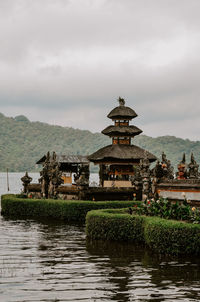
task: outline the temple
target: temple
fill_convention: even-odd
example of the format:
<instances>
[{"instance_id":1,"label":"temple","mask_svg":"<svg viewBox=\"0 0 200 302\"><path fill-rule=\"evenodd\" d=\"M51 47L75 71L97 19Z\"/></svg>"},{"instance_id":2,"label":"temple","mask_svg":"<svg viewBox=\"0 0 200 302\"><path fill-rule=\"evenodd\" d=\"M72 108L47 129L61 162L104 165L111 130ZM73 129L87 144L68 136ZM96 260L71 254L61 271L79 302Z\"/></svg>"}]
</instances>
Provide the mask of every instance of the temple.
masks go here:
<instances>
[{"instance_id":1,"label":"temple","mask_svg":"<svg viewBox=\"0 0 200 302\"><path fill-rule=\"evenodd\" d=\"M166 198L173 202L185 200L187 198L193 206L200 205L200 178L199 165L196 161L192 152L189 165L186 161L185 153L177 167L178 171L175 173L170 161L163 151L160 161L155 156L149 152L133 144L132 143L135 136L141 134L142 130L135 126L130 124L130 121L137 116L136 112L129 107L125 106L125 100L119 97L119 106L115 107L108 115L108 118L112 120L114 124L105 128L102 133L110 137L113 143L98 150L94 153L88 156L74 155L57 155L49 152L40 159L36 164L42 164L42 169L37 183L31 183L32 179L27 173L21 179L24 188L22 192L26 195L30 194L35 198L49 198L69 200L77 199L82 200L104 201L115 200L144 200L147 198ZM89 182L90 173L89 169L90 161L99 166L99 187ZM150 168L151 162L157 161L153 168Z\"/></svg>"},{"instance_id":2,"label":"temple","mask_svg":"<svg viewBox=\"0 0 200 302\"><path fill-rule=\"evenodd\" d=\"M133 182L134 176L139 165L142 159L147 158L150 163L155 161L157 159L154 155L147 151L137 146L132 144L132 141L135 136L141 134L142 130L135 126L129 124L131 120L137 116L136 112L129 107L125 106L125 102L123 98L119 98L119 106L115 107L108 115L107 117L112 120L115 124L109 126L102 131L103 134L109 136L112 140L112 144L102 148L97 151L89 156L88 159L95 164L99 164L100 168L99 172L100 184L101 187L133 187Z\"/></svg>"}]
</instances>

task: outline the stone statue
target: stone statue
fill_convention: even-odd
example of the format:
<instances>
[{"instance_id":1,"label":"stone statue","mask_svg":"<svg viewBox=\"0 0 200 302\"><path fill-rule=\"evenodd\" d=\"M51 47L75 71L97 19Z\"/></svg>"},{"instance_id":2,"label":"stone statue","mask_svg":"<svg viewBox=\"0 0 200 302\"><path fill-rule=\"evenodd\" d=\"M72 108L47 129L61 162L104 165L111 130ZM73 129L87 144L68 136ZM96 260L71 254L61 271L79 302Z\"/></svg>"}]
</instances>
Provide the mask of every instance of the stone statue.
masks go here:
<instances>
[{"instance_id":1,"label":"stone statue","mask_svg":"<svg viewBox=\"0 0 200 302\"><path fill-rule=\"evenodd\" d=\"M171 165L171 164L170 160L168 160L165 153L163 151L162 155L162 159L160 163L160 161L157 161L156 166L151 170L151 174L154 178L157 183L161 182L162 181L170 180L174 178L174 169Z\"/></svg>"},{"instance_id":2,"label":"stone statue","mask_svg":"<svg viewBox=\"0 0 200 302\"><path fill-rule=\"evenodd\" d=\"M182 160L180 162L177 167L178 169L178 171L176 175L177 175L177 179L186 179L187 177L187 167L185 154L184 152Z\"/></svg>"},{"instance_id":3,"label":"stone statue","mask_svg":"<svg viewBox=\"0 0 200 302\"><path fill-rule=\"evenodd\" d=\"M27 192L28 185L29 185L32 180L32 179L28 174L28 172L25 173L25 174L21 179L23 187L24 187L23 192L24 193L26 194Z\"/></svg>"},{"instance_id":4,"label":"stone statue","mask_svg":"<svg viewBox=\"0 0 200 302\"><path fill-rule=\"evenodd\" d=\"M191 161L189 165L188 166L189 169L188 174L188 178L191 179L198 179L199 177L199 172L198 170L199 166L195 160L193 153L191 155Z\"/></svg>"},{"instance_id":5,"label":"stone statue","mask_svg":"<svg viewBox=\"0 0 200 302\"><path fill-rule=\"evenodd\" d=\"M167 158L164 152L162 154L162 161L161 163L163 171L163 176L161 177L168 180L170 179L174 179L174 169L171 165L171 164L170 160L167 160Z\"/></svg>"}]
</instances>

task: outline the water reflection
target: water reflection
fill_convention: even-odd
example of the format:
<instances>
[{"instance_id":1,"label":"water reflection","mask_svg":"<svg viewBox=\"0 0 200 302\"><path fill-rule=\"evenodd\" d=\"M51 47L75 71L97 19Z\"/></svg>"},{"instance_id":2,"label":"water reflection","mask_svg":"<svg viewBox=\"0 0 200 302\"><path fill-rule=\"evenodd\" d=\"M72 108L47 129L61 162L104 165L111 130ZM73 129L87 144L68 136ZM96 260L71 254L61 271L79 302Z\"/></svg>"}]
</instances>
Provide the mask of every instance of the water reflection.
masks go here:
<instances>
[{"instance_id":1,"label":"water reflection","mask_svg":"<svg viewBox=\"0 0 200 302\"><path fill-rule=\"evenodd\" d=\"M86 240L83 226L75 225L69 225L52 221L16 220L6 219L0 216L0 272L1 276L0 289L0 301L6 302L39 301L150 301L200 301L200 287L199 283L200 277L200 260L193 257L181 258L173 258L160 256L146 249L142 246L98 241L90 241Z\"/></svg>"},{"instance_id":2,"label":"water reflection","mask_svg":"<svg viewBox=\"0 0 200 302\"><path fill-rule=\"evenodd\" d=\"M172 257L155 254L141 246L125 244L96 241L87 241L87 249L90 254L102 257L107 256L109 257L109 261L107 261L107 270L109 282L115 285L111 300L118 301L164 301L168 300L173 301L200 301L200 296L199 292L200 288L200 260L198 259ZM99 265L104 267L104 263L97 263Z\"/></svg>"}]
</instances>

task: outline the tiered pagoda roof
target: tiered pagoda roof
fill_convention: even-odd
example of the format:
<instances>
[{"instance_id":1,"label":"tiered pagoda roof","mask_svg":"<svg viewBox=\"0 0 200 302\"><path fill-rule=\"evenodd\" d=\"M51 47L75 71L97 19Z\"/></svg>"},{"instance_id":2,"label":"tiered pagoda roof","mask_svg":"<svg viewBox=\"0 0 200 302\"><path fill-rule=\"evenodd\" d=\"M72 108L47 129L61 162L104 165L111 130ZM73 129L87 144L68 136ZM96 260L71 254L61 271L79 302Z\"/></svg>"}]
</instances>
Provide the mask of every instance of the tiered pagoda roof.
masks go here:
<instances>
[{"instance_id":1,"label":"tiered pagoda roof","mask_svg":"<svg viewBox=\"0 0 200 302\"><path fill-rule=\"evenodd\" d=\"M135 126L116 126L112 125L110 126L109 126L102 131L103 134L110 136L115 135L115 136L119 135L133 137L142 133L142 130Z\"/></svg>"},{"instance_id":2,"label":"tiered pagoda roof","mask_svg":"<svg viewBox=\"0 0 200 302\"><path fill-rule=\"evenodd\" d=\"M130 119L130 120L136 117L137 117L137 115L135 111L129 107L125 106L122 104L118 106L113 109L107 116L108 118L113 119L122 119L120 118Z\"/></svg>"},{"instance_id":3,"label":"tiered pagoda roof","mask_svg":"<svg viewBox=\"0 0 200 302\"><path fill-rule=\"evenodd\" d=\"M141 158L145 158L145 153L150 162L154 162L157 158L154 155L147 151L137 146L133 145L109 145L107 146L102 148L97 151L88 157L90 161L97 163L105 162L116 163L139 163Z\"/></svg>"},{"instance_id":4,"label":"tiered pagoda roof","mask_svg":"<svg viewBox=\"0 0 200 302\"><path fill-rule=\"evenodd\" d=\"M147 151L137 146L131 144L131 138L142 133L142 130L137 127L133 125L129 125L129 121L138 116L135 111L129 107L125 106L125 102L123 98L119 98L119 106L114 108L108 115L107 117L113 120L115 124L107 127L101 132L106 135L112 138L112 145L109 145L100 149L88 157L89 160L95 163L139 163L141 159L145 157L145 153L151 163L157 159L154 155Z\"/></svg>"}]
</instances>

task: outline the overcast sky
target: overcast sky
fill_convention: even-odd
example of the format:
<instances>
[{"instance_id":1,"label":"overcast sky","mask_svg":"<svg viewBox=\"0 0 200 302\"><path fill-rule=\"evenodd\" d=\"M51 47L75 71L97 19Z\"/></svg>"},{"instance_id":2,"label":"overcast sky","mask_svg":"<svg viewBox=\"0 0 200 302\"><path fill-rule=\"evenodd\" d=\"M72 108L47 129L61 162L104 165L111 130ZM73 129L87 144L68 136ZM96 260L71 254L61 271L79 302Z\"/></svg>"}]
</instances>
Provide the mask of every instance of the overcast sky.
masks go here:
<instances>
[{"instance_id":1,"label":"overcast sky","mask_svg":"<svg viewBox=\"0 0 200 302\"><path fill-rule=\"evenodd\" d=\"M0 0L0 111L7 116L25 115L32 121L40 121L59 125L91 130L93 132L100 131L111 122L105 117L112 108L118 105L117 100L119 96L124 97L127 106L132 107L140 116L132 121L142 129L144 134L152 136L172 135L193 140L200 140L200 22L199 14L200 10L200 0L17 0Z\"/></svg>"}]
</instances>

